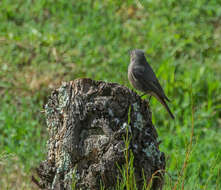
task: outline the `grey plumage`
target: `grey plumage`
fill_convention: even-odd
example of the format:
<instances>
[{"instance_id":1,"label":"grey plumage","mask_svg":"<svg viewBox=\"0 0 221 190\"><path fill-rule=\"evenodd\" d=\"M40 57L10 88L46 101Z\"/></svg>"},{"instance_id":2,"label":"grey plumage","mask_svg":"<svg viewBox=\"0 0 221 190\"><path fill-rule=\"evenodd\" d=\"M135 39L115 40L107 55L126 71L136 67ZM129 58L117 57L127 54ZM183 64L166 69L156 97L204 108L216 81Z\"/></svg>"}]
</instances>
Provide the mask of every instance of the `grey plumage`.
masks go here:
<instances>
[{"instance_id":1,"label":"grey plumage","mask_svg":"<svg viewBox=\"0 0 221 190\"><path fill-rule=\"evenodd\" d=\"M154 72L148 63L142 50L132 50L130 53L130 64L128 68L128 78L133 87L138 90L142 92L150 94L158 99L160 102L166 109L170 115L173 120L175 118L174 117L167 104L166 101L170 101L165 94L163 89L160 84Z\"/></svg>"}]
</instances>

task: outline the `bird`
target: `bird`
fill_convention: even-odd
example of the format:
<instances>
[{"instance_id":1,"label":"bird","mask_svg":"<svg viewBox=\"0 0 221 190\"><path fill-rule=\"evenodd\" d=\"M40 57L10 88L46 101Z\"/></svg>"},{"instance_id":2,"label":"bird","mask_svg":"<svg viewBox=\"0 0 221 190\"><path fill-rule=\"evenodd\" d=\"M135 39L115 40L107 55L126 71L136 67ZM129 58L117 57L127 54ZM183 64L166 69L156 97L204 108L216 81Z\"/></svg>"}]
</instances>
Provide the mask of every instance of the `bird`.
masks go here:
<instances>
[{"instance_id":1,"label":"bird","mask_svg":"<svg viewBox=\"0 0 221 190\"><path fill-rule=\"evenodd\" d=\"M128 79L131 85L136 89L146 94L150 94L150 95L155 97L165 108L169 114L172 119L175 119L174 115L173 115L168 106L166 102L166 101L171 102L165 94L163 89L160 84L153 70L147 61L145 55L143 51L138 49L137 49L130 51L130 63L128 67Z\"/></svg>"}]
</instances>

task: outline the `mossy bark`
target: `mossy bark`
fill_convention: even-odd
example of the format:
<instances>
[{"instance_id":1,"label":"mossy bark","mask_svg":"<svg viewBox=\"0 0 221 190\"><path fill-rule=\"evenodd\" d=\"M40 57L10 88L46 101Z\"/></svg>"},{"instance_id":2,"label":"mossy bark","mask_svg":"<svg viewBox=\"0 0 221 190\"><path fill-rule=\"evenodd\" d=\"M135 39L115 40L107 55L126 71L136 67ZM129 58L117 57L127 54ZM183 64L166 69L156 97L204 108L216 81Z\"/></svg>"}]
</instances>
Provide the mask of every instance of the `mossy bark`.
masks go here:
<instances>
[{"instance_id":1,"label":"mossy bark","mask_svg":"<svg viewBox=\"0 0 221 190\"><path fill-rule=\"evenodd\" d=\"M108 83L101 81L94 81L90 79L78 79L74 81L63 83L59 89L53 91L45 107L45 111L49 135L48 145L48 154L46 160L41 163L37 170L39 181L33 176L33 181L42 189L63 189L68 190L72 188L73 184L76 184L76 189L89 190L99 190L101 182L106 189L112 189L121 177L119 167L125 166L125 147L124 138L128 130L131 137L129 149L133 152L134 158L135 177L139 190L143 184L143 172L148 183L152 177L153 178L152 189L156 190L162 188L165 165L165 160L164 153L160 152L158 145L157 134L152 122L150 109L147 101L140 98L137 94L126 87L115 83ZM159 177L153 177L154 174Z\"/></svg>"}]
</instances>

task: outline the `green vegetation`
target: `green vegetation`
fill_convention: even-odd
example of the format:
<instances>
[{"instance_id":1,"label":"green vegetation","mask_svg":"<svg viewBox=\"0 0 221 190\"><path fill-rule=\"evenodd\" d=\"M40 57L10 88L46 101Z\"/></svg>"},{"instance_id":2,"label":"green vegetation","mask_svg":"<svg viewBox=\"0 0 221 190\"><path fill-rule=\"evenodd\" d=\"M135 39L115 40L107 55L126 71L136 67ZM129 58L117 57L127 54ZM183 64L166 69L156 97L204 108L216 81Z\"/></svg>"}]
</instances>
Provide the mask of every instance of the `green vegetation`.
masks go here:
<instances>
[{"instance_id":1,"label":"green vegetation","mask_svg":"<svg viewBox=\"0 0 221 190\"><path fill-rule=\"evenodd\" d=\"M158 131L162 143L159 148L167 154L167 168L165 189L221 189L221 154L221 63L221 2L215 1L197 0L193 1L167 0L163 1L157 0L127 0L118 1L112 0L99 1L95 0L80 0L76 1L60 0L22 0L18 2L14 0L2 0L0 4L0 92L1 99L0 116L0 189L16 189L34 189L30 181L30 174L35 166L44 158L46 151L45 145L47 137L45 120L41 109L52 89L57 87L63 81L73 80L79 77L89 77L93 79L119 83L130 87L127 78L127 68L129 61L128 49L137 48L145 50L150 64L154 69L166 93L171 100L170 107L176 117L175 122L171 120L162 106L152 97L151 106L153 114L153 121ZM192 143L190 147L191 135Z\"/></svg>"}]
</instances>

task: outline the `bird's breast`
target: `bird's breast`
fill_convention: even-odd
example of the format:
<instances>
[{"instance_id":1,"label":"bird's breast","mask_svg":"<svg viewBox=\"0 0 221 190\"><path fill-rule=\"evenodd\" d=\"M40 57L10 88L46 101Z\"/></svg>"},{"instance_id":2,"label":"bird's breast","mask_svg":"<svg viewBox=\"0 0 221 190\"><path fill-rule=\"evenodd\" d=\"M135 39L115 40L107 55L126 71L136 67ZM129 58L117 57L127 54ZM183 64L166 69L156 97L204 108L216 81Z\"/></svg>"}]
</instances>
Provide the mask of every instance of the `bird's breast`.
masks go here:
<instances>
[{"instance_id":1,"label":"bird's breast","mask_svg":"<svg viewBox=\"0 0 221 190\"><path fill-rule=\"evenodd\" d=\"M131 85L136 89L140 91L144 92L142 85L142 83L138 80L140 79L137 79L135 75L133 73L133 66L131 63L128 68L128 78L129 80Z\"/></svg>"}]
</instances>

